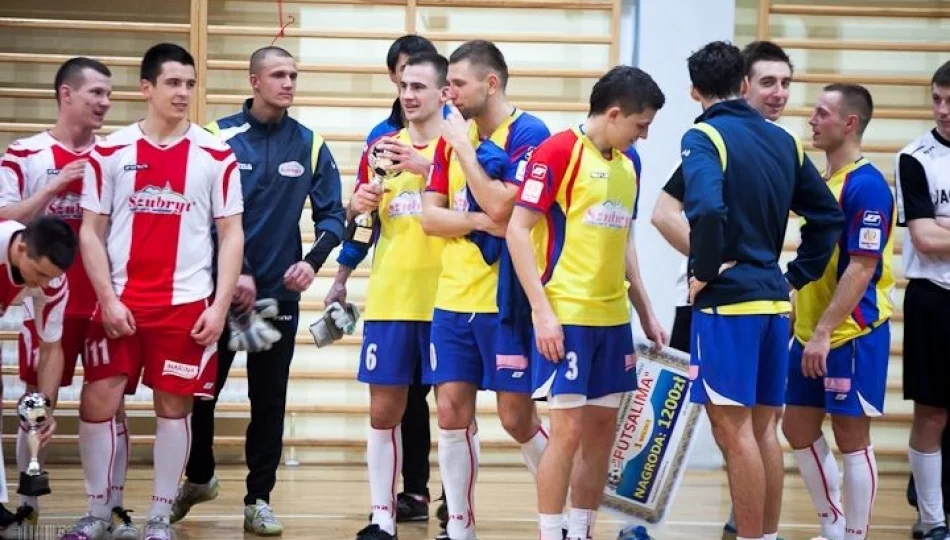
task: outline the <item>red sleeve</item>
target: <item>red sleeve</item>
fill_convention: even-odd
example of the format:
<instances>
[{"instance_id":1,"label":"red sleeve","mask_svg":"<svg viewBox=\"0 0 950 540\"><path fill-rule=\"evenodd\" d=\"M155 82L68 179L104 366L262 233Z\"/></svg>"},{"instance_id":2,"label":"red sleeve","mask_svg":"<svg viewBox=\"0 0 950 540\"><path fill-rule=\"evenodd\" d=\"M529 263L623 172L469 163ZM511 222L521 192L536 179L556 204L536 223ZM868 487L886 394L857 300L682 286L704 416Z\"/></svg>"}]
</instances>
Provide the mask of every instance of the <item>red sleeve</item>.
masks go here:
<instances>
[{"instance_id":1,"label":"red sleeve","mask_svg":"<svg viewBox=\"0 0 950 540\"><path fill-rule=\"evenodd\" d=\"M527 165L524 180L519 190L516 204L523 207L546 213L554 203L562 181L567 174L567 169L574 146L577 139L573 132L567 131L554 136L542 143L533 153ZM575 174L578 167L575 166Z\"/></svg>"},{"instance_id":2,"label":"red sleeve","mask_svg":"<svg viewBox=\"0 0 950 540\"><path fill-rule=\"evenodd\" d=\"M448 196L449 174L449 163L451 150L442 138L437 141L434 153L433 162L426 188L426 192L435 192Z\"/></svg>"},{"instance_id":3,"label":"red sleeve","mask_svg":"<svg viewBox=\"0 0 950 540\"><path fill-rule=\"evenodd\" d=\"M372 146L373 145L368 145L364 150L360 159L356 174L356 182L354 188L354 193L359 187L359 186L368 182L370 173L368 159L369 152Z\"/></svg>"}]
</instances>

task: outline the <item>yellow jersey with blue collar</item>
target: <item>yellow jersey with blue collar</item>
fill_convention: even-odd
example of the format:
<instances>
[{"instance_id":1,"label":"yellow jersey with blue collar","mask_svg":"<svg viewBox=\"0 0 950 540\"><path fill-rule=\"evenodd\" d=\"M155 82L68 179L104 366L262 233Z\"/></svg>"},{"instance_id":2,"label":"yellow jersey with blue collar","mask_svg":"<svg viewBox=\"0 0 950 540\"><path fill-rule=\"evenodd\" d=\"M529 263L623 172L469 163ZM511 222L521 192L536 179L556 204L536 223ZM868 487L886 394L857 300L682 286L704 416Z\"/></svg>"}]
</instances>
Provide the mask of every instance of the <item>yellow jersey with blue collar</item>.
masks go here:
<instances>
[{"instance_id":1,"label":"yellow jersey with blue collar","mask_svg":"<svg viewBox=\"0 0 950 540\"><path fill-rule=\"evenodd\" d=\"M524 183L520 189L516 204L543 213L545 217L531 231L537 266L547 296L561 324L584 326L612 326L630 323L625 266L625 256L631 227L637 213L639 191L640 159L634 148L624 151L613 150L610 158L604 157L602 153L578 127L554 135L537 148L527 166Z\"/></svg>"},{"instance_id":2,"label":"yellow jersey with blue collar","mask_svg":"<svg viewBox=\"0 0 950 540\"><path fill-rule=\"evenodd\" d=\"M426 183L426 177L403 170L398 176L385 179L383 185L384 193L377 213L379 222L366 300L365 320L374 321L431 321L438 280L441 271L442 251L445 243L443 239L426 235L421 226L422 196ZM413 145L407 127L387 135L413 148L430 161L445 144L441 137L425 145ZM368 153L372 142L363 153L357 173L357 188L368 181L373 174L368 162Z\"/></svg>"},{"instance_id":3,"label":"yellow jersey with blue collar","mask_svg":"<svg viewBox=\"0 0 950 540\"><path fill-rule=\"evenodd\" d=\"M443 269L438 281L435 307L442 310L464 313L498 313L497 297L499 270L499 262L487 263L479 247L470 235L447 239L443 253ZM489 137L480 138L476 124L472 121L469 127L469 140L477 150L481 144L492 143L507 153L507 162L504 166L499 180L517 185L521 183L527 161L532 152L550 133L540 119L516 108L494 131ZM448 198L448 209L461 212L479 211L477 203L468 189L465 174L453 150L447 146L436 153L427 190L444 195Z\"/></svg>"},{"instance_id":4,"label":"yellow jersey with blue collar","mask_svg":"<svg viewBox=\"0 0 950 540\"><path fill-rule=\"evenodd\" d=\"M795 317L794 332L796 339L804 343L811 339L816 326L831 302L841 278L849 264L852 256L870 257L878 259L875 271L865 291L854 310L832 333L830 344L834 347L866 334L889 319L894 311L890 296L894 285L892 229L896 215L894 197L882 173L867 160L862 158L836 172L828 179L827 186L837 199L846 219L846 226L835 248L831 259L820 278L802 288L795 296Z\"/></svg>"}]
</instances>

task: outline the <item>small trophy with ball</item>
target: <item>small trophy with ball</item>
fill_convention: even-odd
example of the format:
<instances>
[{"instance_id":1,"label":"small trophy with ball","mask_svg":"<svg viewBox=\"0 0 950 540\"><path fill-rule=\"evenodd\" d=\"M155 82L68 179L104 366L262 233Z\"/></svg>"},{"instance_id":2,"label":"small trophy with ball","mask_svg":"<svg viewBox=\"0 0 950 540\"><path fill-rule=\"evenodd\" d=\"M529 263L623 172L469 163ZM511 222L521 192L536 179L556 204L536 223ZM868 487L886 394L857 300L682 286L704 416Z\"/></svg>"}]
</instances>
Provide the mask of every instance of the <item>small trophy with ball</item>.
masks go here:
<instances>
[{"instance_id":1,"label":"small trophy with ball","mask_svg":"<svg viewBox=\"0 0 950 540\"><path fill-rule=\"evenodd\" d=\"M369 180L369 185L382 187L385 180L399 175L401 171L392 169L396 163L378 145L374 145L368 153L369 166L374 175ZM345 239L364 246L369 246L372 240L377 211L376 210L369 212L365 212L356 216L348 223L345 235Z\"/></svg>"},{"instance_id":2,"label":"small trophy with ball","mask_svg":"<svg viewBox=\"0 0 950 540\"><path fill-rule=\"evenodd\" d=\"M38 460L40 445L38 432L46 425L50 418L51 408L51 400L41 392L26 393L19 401L17 407L18 416L21 423L27 430L28 445L30 453L30 460L26 471L20 473L19 484L17 492L26 496L39 496L51 493L48 472L41 470Z\"/></svg>"}]
</instances>

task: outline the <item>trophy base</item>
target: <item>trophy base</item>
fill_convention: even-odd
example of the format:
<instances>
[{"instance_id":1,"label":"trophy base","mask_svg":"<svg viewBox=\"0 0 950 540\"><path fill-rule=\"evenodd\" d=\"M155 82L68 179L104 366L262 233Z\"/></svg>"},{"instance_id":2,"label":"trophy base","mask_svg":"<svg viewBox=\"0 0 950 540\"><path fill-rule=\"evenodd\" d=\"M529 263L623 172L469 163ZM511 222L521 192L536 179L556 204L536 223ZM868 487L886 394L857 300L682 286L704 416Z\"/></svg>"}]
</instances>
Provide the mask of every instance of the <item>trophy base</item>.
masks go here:
<instances>
[{"instance_id":1,"label":"trophy base","mask_svg":"<svg viewBox=\"0 0 950 540\"><path fill-rule=\"evenodd\" d=\"M20 472L19 483L17 493L27 496L34 497L50 494L51 492L48 473L44 471L37 475L30 475L22 471Z\"/></svg>"}]
</instances>

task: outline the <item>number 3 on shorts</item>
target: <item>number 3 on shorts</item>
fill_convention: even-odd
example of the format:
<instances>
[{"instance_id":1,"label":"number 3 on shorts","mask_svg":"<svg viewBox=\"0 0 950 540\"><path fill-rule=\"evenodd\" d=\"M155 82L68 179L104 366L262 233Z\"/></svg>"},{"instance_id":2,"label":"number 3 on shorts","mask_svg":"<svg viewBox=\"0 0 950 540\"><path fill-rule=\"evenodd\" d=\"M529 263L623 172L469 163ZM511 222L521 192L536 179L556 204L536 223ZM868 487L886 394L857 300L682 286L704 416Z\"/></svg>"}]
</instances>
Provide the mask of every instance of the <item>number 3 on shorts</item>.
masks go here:
<instances>
[{"instance_id":1,"label":"number 3 on shorts","mask_svg":"<svg viewBox=\"0 0 950 540\"><path fill-rule=\"evenodd\" d=\"M578 373L578 368L577 364L578 358L576 352L570 351L566 354L566 358L568 365L567 369L565 372L565 379L572 381L576 380Z\"/></svg>"},{"instance_id":2,"label":"number 3 on shorts","mask_svg":"<svg viewBox=\"0 0 950 540\"><path fill-rule=\"evenodd\" d=\"M366 368L368 371L372 371L376 368L377 359L376 355L377 345L376 343L371 343L367 346L366 353L366 359L365 357Z\"/></svg>"}]
</instances>

